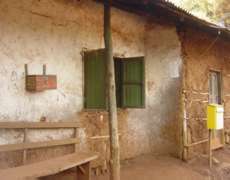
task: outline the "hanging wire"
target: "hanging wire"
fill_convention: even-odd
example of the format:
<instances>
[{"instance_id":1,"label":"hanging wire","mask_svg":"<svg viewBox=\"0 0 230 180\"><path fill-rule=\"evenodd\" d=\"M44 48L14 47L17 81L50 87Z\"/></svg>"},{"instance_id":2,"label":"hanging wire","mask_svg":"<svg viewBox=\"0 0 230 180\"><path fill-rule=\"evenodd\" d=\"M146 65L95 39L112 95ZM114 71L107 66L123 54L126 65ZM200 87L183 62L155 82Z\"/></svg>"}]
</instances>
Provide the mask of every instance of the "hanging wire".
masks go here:
<instances>
[{"instance_id":1,"label":"hanging wire","mask_svg":"<svg viewBox=\"0 0 230 180\"><path fill-rule=\"evenodd\" d=\"M199 56L202 57L215 45L215 44L218 40L219 39L219 35L222 33L219 31L218 30L218 35L216 37L212 42L207 48L208 49L203 50L205 51Z\"/></svg>"}]
</instances>

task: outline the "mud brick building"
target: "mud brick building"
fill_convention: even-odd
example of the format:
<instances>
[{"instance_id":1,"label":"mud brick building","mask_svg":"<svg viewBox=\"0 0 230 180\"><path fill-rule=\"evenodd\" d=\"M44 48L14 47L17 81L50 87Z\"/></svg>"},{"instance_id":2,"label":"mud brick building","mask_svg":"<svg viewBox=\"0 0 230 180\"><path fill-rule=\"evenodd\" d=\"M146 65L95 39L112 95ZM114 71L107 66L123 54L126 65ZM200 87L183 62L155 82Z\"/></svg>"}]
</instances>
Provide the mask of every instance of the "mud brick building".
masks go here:
<instances>
[{"instance_id":1,"label":"mud brick building","mask_svg":"<svg viewBox=\"0 0 230 180\"><path fill-rule=\"evenodd\" d=\"M154 1L114 0L112 12L112 24L117 93L118 116L120 137L121 155L122 160L149 153L158 154L171 154L186 159L192 158L196 153L205 153L207 148L206 105L210 102L224 104L225 110L225 127L226 132L230 127L230 33L228 29L222 28L199 19L168 2L161 0ZM78 1L64 0L0 0L0 9L0 122L7 122L78 122L82 125L77 134L80 141L78 145L79 152L92 150L100 153L100 157L94 166L105 168L109 154L108 127L106 106L107 106L105 79L105 71L103 29L103 5L100 1L82 0ZM34 74L39 75L43 73L42 65L46 63L46 73L56 75L57 79L57 88L50 90L35 92L26 91L25 85L26 75ZM58 130L29 130L27 137L28 142L36 142L48 140L57 140L64 137L72 137L75 131L60 129ZM28 163L73 152L72 145L58 147L29 150L27 159ZM10 130L0 129L0 141L1 145L18 143L23 141L23 133L19 130ZM0 153L0 164L2 168L20 165L22 160L22 151ZM224 132L216 132L214 140L217 148L222 147L225 142Z\"/></svg>"}]
</instances>

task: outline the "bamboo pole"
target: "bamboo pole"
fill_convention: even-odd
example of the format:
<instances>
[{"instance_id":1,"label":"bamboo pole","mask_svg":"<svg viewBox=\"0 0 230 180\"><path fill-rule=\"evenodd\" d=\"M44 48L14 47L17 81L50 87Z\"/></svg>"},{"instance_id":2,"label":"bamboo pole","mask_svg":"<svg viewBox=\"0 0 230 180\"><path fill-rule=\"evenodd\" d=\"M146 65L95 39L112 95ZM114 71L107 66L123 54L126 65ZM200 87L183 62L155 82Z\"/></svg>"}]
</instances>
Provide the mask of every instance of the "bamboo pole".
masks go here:
<instances>
[{"instance_id":1,"label":"bamboo pole","mask_svg":"<svg viewBox=\"0 0 230 180\"><path fill-rule=\"evenodd\" d=\"M209 129L209 167L212 168L212 131L213 130Z\"/></svg>"},{"instance_id":2,"label":"bamboo pole","mask_svg":"<svg viewBox=\"0 0 230 180\"><path fill-rule=\"evenodd\" d=\"M179 124L180 126L180 130L182 129L181 133L179 135L183 136L181 137L180 138L180 158L184 160L187 160L188 158L188 148L185 147L188 145L188 138L187 119L187 99L186 101L187 97L186 88L187 90L186 82L187 78L186 73L187 63L186 54L184 46L185 31L184 33L183 27L180 32L181 36L182 52L181 56L183 60L182 61L182 68L181 72L182 76L181 81L182 81L181 88L181 100L180 98L181 110L180 115L181 120Z\"/></svg>"},{"instance_id":3,"label":"bamboo pole","mask_svg":"<svg viewBox=\"0 0 230 180\"><path fill-rule=\"evenodd\" d=\"M108 108L109 114L110 146L110 153L111 157L110 164L110 179L113 180L120 180L120 153L119 144L118 127L117 116L116 97L115 76L114 68L113 51L112 42L111 21L111 0L105 0L104 7L104 34L105 48L105 52L107 68L107 83L108 89L107 93L108 97Z\"/></svg>"},{"instance_id":4,"label":"bamboo pole","mask_svg":"<svg viewBox=\"0 0 230 180\"><path fill-rule=\"evenodd\" d=\"M186 148L194 147L194 146L198 145L209 142L209 139L206 139L199 141L189 144L185 145Z\"/></svg>"}]
</instances>

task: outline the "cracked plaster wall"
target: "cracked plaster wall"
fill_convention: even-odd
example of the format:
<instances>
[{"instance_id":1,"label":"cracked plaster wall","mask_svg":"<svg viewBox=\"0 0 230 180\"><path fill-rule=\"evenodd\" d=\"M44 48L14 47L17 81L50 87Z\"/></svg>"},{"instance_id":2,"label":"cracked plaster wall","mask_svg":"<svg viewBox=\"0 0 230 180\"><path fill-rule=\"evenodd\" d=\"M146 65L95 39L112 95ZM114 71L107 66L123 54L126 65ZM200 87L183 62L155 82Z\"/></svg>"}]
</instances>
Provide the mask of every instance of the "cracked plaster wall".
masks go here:
<instances>
[{"instance_id":1,"label":"cracked plaster wall","mask_svg":"<svg viewBox=\"0 0 230 180\"><path fill-rule=\"evenodd\" d=\"M46 116L48 121L82 121L83 127L78 134L82 142L79 148L83 150L90 147L101 152L107 151L104 142L97 142L87 143L87 137L108 134L107 121L107 112L93 111L88 112L83 109L83 79L82 50L104 48L103 35L103 6L89 0L74 3L67 0L0 0L0 101L0 121L39 121L42 116ZM149 19L119 10L113 8L112 15L112 25L114 45L114 55L124 57L145 56L146 92L146 107L142 109L119 109L119 126L121 134L121 152L122 159L129 158L146 153L177 153L177 147L178 117L177 119L180 83L180 67L181 63L180 50L180 44L175 26L166 22L160 23L153 19ZM42 64L47 64L47 74L56 74L58 81L58 89L37 93L30 93L25 91L25 79L24 64L28 64L30 74L42 74ZM70 136L74 133L70 130L56 130L52 131L29 131L29 141L37 141L55 139L60 139ZM23 138L22 132L0 130L0 144L21 142ZM68 150L55 150L56 154L71 152L71 146ZM5 156L1 156L3 164L9 159ZM33 158L40 153L34 152ZM14 165L16 160L9 162ZM17 160L16 164L20 164L20 160Z\"/></svg>"}]
</instances>

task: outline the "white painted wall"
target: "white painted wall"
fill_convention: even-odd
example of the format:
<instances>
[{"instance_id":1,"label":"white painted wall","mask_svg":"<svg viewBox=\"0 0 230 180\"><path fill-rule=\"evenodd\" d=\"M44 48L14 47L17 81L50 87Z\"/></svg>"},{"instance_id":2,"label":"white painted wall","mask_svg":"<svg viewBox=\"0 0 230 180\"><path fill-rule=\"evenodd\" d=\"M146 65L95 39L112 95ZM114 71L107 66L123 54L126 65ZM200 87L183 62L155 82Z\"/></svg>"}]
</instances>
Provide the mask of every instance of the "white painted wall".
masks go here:
<instances>
[{"instance_id":1,"label":"white painted wall","mask_svg":"<svg viewBox=\"0 0 230 180\"><path fill-rule=\"evenodd\" d=\"M83 69L81 51L94 49L103 48L104 44L103 37L103 8L100 4L87 0L82 1L74 4L69 1L47 0L0 0L0 7L0 104L0 121L38 121L42 116L46 116L48 121L67 121L72 120L79 121L83 106ZM123 128L122 157L127 158L149 152L162 153L171 153L176 151L175 142L177 131L177 117L180 82L179 72L181 63L180 52L180 43L176 32L176 28L172 25L161 25L142 17L119 10L113 8L112 15L114 50L114 55L126 57L139 56L145 56L146 74L146 109L129 109ZM37 93L30 93L25 91L25 79L24 64L28 64L30 74L42 74L42 64L47 64L47 74L57 74L58 84L58 89ZM31 132L30 141L38 141L42 139L57 139L69 136L72 132L63 130L50 133ZM2 130L0 134L0 144L22 141L22 134L11 131L7 132ZM83 128L83 134L87 135Z\"/></svg>"}]
</instances>

